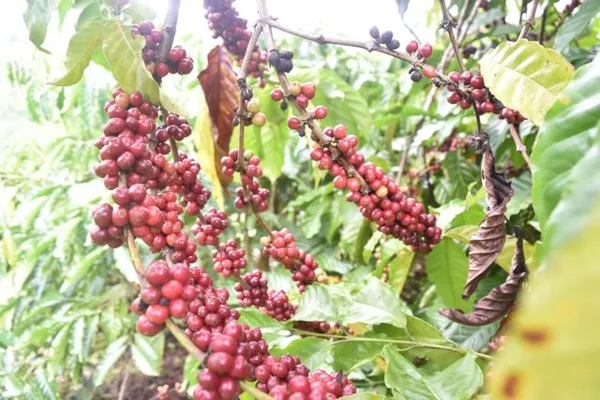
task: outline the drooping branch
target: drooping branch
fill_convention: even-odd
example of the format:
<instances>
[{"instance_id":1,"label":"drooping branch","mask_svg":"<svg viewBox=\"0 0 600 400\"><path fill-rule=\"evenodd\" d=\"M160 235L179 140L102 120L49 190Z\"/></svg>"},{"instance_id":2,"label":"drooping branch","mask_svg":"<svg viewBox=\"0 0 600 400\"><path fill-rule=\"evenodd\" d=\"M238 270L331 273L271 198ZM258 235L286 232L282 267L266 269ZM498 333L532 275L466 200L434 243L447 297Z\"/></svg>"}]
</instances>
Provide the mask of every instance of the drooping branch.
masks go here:
<instances>
[{"instance_id":1,"label":"drooping branch","mask_svg":"<svg viewBox=\"0 0 600 400\"><path fill-rule=\"evenodd\" d=\"M534 27L535 16L537 9L539 1L540 0L533 0L531 4L531 9L528 15L528 18L524 21L523 26L520 33L518 37L518 40L526 37L529 30Z\"/></svg>"},{"instance_id":2,"label":"drooping branch","mask_svg":"<svg viewBox=\"0 0 600 400\"><path fill-rule=\"evenodd\" d=\"M160 44L157 52L158 60L163 61L167 59L169 51L171 50L176 32L176 28L177 24L181 0L169 0L167 11L162 30L163 38Z\"/></svg>"},{"instance_id":3,"label":"drooping branch","mask_svg":"<svg viewBox=\"0 0 600 400\"><path fill-rule=\"evenodd\" d=\"M527 153L527 149L523 142L522 141L516 128L514 125L509 123L508 125L510 133L512 138L515 143L517 151L519 151L522 155L526 162L530 170L531 172L532 170L532 163L530 158L528 154Z\"/></svg>"}]
</instances>

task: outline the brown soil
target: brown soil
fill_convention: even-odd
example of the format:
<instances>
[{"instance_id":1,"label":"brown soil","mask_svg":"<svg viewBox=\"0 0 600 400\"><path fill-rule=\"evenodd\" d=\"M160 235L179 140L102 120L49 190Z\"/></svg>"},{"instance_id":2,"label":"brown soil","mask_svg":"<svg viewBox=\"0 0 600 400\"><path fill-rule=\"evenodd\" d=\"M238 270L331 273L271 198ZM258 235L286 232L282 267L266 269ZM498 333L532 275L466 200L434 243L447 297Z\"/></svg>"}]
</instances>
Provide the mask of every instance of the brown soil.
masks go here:
<instances>
[{"instance_id":1,"label":"brown soil","mask_svg":"<svg viewBox=\"0 0 600 400\"><path fill-rule=\"evenodd\" d=\"M126 378L124 394L120 399L127 400L180 400L189 398L186 393L178 393L182 380L183 366L188 353L168 334L166 343L161 371L161 375L156 377L145 376L138 371L133 364L128 353L116 365L123 366L107 377L107 382L97 389L91 400L118 399Z\"/></svg>"}]
</instances>

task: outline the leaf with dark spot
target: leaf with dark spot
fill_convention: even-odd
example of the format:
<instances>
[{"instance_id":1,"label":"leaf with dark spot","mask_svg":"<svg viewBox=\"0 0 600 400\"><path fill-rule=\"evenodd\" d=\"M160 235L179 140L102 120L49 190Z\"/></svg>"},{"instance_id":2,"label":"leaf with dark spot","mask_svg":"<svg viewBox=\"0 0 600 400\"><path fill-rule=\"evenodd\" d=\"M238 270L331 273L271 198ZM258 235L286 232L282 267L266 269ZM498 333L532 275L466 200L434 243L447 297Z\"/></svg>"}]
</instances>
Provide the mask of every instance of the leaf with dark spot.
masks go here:
<instances>
[{"instance_id":1,"label":"leaf with dark spot","mask_svg":"<svg viewBox=\"0 0 600 400\"><path fill-rule=\"evenodd\" d=\"M463 295L465 299L469 298L476 289L479 282L486 274L503 249L505 241L505 215L507 205L514 193L510 183L505 179L504 175L497 172L495 168L495 159L488 145L484 150L481 170L482 182L486 195L488 210L485 218L474 235L470 238L469 263L469 272Z\"/></svg>"},{"instance_id":2,"label":"leaf with dark spot","mask_svg":"<svg viewBox=\"0 0 600 400\"><path fill-rule=\"evenodd\" d=\"M460 310L456 309L441 309L439 313L451 320L465 325L476 326L486 325L502 318L511 308L516 298L522 284L526 278L528 271L525 262L522 237L519 237L515 251L510 272L505 282L492 290L489 294L478 301L475 306L472 312L465 314Z\"/></svg>"},{"instance_id":3,"label":"leaf with dark spot","mask_svg":"<svg viewBox=\"0 0 600 400\"><path fill-rule=\"evenodd\" d=\"M205 69L199 73L198 78L204 93L209 112L211 123L213 127L213 136L215 149L214 154L214 160L221 183L225 186L231 183L231 177L224 176L221 172L220 161L221 157L227 155L229 151L230 142L233 131L233 122L238 104L239 91L237 85L236 73L234 72L230 56L226 49L219 45L212 49L208 55L208 63Z\"/></svg>"}]
</instances>

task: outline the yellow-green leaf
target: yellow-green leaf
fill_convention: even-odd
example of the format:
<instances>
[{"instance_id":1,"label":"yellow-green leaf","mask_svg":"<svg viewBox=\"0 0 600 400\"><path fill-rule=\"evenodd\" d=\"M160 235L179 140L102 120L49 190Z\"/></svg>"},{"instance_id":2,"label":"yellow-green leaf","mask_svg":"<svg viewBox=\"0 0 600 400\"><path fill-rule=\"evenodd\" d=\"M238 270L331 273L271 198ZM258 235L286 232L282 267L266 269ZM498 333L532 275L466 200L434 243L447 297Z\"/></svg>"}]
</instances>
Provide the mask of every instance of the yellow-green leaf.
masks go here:
<instances>
[{"instance_id":1,"label":"yellow-green leaf","mask_svg":"<svg viewBox=\"0 0 600 400\"><path fill-rule=\"evenodd\" d=\"M102 44L102 36L105 25L105 21L96 20L87 24L74 34L69 43L65 65L67 72L60 78L51 84L61 86L70 86L80 81L95 51Z\"/></svg>"},{"instance_id":2,"label":"yellow-green leaf","mask_svg":"<svg viewBox=\"0 0 600 400\"><path fill-rule=\"evenodd\" d=\"M131 34L131 27L113 19L106 24L103 33L103 50L106 58L110 65L111 72L121 88L127 92L139 91L150 101L154 104L158 104L160 99L159 90L159 86L150 73L146 68L141 55L141 51L145 43L142 38L133 38Z\"/></svg>"},{"instance_id":3,"label":"yellow-green leaf","mask_svg":"<svg viewBox=\"0 0 600 400\"><path fill-rule=\"evenodd\" d=\"M201 165L202 170L209 178L213 186L212 191L212 196L218 204L220 209L224 209L224 194L217 170L217 166L215 162L215 146L214 146L212 129L214 129L210 119L207 106L202 98L201 110L198 116L195 124L193 137L195 146L198 152L198 160Z\"/></svg>"},{"instance_id":4,"label":"yellow-green leaf","mask_svg":"<svg viewBox=\"0 0 600 400\"><path fill-rule=\"evenodd\" d=\"M490 375L490 389L493 399L596 399L600 390L600 369L598 365L600 354L599 328L600 312L600 297L597 290L600 285L600 269L598 265L597 244L600 238L600 199L596 198L597 207L588 220L588 226L562 246L554 251L548 259L548 265L539 271L531 285L530 291L523 296L507 332L505 349L500 352Z\"/></svg>"},{"instance_id":5,"label":"yellow-green leaf","mask_svg":"<svg viewBox=\"0 0 600 400\"><path fill-rule=\"evenodd\" d=\"M23 15L24 20L29 31L29 38L36 46L40 50L47 53L48 51L41 47L46 37L48 25L52 15L52 13L56 5L56 0L27 0L27 8Z\"/></svg>"},{"instance_id":6,"label":"yellow-green leaf","mask_svg":"<svg viewBox=\"0 0 600 400\"><path fill-rule=\"evenodd\" d=\"M542 123L545 115L554 102L559 93L568 85L574 75L574 68L561 54L552 49L545 48L536 42L531 42L523 39L516 42L505 42L485 54L479 62L480 70L487 86L494 95L506 106L517 110L538 125Z\"/></svg>"}]
</instances>

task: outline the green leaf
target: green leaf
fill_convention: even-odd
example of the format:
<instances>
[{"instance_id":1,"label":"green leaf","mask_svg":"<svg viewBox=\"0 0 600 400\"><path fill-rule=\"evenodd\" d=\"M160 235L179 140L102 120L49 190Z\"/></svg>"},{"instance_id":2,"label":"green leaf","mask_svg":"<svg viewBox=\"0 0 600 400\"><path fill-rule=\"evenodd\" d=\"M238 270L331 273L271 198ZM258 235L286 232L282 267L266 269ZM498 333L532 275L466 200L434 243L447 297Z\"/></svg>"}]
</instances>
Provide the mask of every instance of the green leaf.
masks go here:
<instances>
[{"instance_id":1,"label":"green leaf","mask_svg":"<svg viewBox=\"0 0 600 400\"><path fill-rule=\"evenodd\" d=\"M309 203L307 207L305 207L301 222L301 228L304 235L307 239L314 237L321 229L321 218L326 212L329 208L329 199L322 199L326 201L316 201Z\"/></svg>"},{"instance_id":2,"label":"green leaf","mask_svg":"<svg viewBox=\"0 0 600 400\"><path fill-rule=\"evenodd\" d=\"M388 276L389 284L399 295L401 293L415 256L415 254L409 247L404 247L398 252L396 256L389 265L389 272Z\"/></svg>"},{"instance_id":3,"label":"green leaf","mask_svg":"<svg viewBox=\"0 0 600 400\"><path fill-rule=\"evenodd\" d=\"M304 364L310 369L313 370L327 367L328 365L327 360L331 354L332 342L327 340L307 337L299 339L292 342L282 349L273 350L272 354L276 356L280 356L284 354L289 354L299 356Z\"/></svg>"},{"instance_id":4,"label":"green leaf","mask_svg":"<svg viewBox=\"0 0 600 400\"><path fill-rule=\"evenodd\" d=\"M144 374L150 376L156 376L160 375L160 370L162 362L165 341L163 332L153 337L149 337L136 333L134 336L134 342L131 347L131 350L133 361L137 368Z\"/></svg>"},{"instance_id":5,"label":"green leaf","mask_svg":"<svg viewBox=\"0 0 600 400\"><path fill-rule=\"evenodd\" d=\"M507 206L507 215L509 216L517 213L523 209L527 208L531 203L531 196L532 180L531 176L529 172L525 172L518 177L511 180L512 187L515 193L510 201Z\"/></svg>"},{"instance_id":6,"label":"green leaf","mask_svg":"<svg viewBox=\"0 0 600 400\"><path fill-rule=\"evenodd\" d=\"M462 299L463 286L465 285L468 273L468 259L462 247L449 238L444 238L433 250L427 257L427 271L432 282L436 284L436 290L446 306L450 308L459 308L466 312L471 308L474 300L466 301Z\"/></svg>"},{"instance_id":7,"label":"green leaf","mask_svg":"<svg viewBox=\"0 0 600 400\"><path fill-rule=\"evenodd\" d=\"M106 248L98 247L87 255L75 265L71 267L69 275L64 281L60 289L61 293L66 293L72 291L84 276L88 273L91 268L104 254L107 251Z\"/></svg>"},{"instance_id":8,"label":"green leaf","mask_svg":"<svg viewBox=\"0 0 600 400\"><path fill-rule=\"evenodd\" d=\"M362 256L365 263L368 263L370 259L375 248L379 242L384 236L384 234L378 231L375 231L363 249Z\"/></svg>"},{"instance_id":9,"label":"green leaf","mask_svg":"<svg viewBox=\"0 0 600 400\"><path fill-rule=\"evenodd\" d=\"M389 238L382 242L380 246L380 250L381 254L380 263L384 265L388 263L390 259L391 259L403 249L407 247L403 242L397 239L393 238Z\"/></svg>"},{"instance_id":10,"label":"green leaf","mask_svg":"<svg viewBox=\"0 0 600 400\"><path fill-rule=\"evenodd\" d=\"M406 399L465 400L471 399L483 384L483 375L476 362L475 354L469 353L446 369L435 375L425 375L398 352L394 346L388 345L382 351L387 364L385 376L385 384L391 389L399 391Z\"/></svg>"},{"instance_id":11,"label":"green leaf","mask_svg":"<svg viewBox=\"0 0 600 400\"><path fill-rule=\"evenodd\" d=\"M94 371L94 375L93 380L96 387L101 385L104 381L105 377L107 373L112 367L121 357L125 351L127 347L128 341L128 337L124 336L111 343L105 351L102 359L96 367Z\"/></svg>"},{"instance_id":12,"label":"green leaf","mask_svg":"<svg viewBox=\"0 0 600 400\"><path fill-rule=\"evenodd\" d=\"M536 42L532 42L522 39L515 42L504 42L484 55L479 62L481 73L490 91L506 106L517 110L536 124L541 125L545 115L552 105L560 92L566 87L573 77L574 68L562 55L554 50L545 48Z\"/></svg>"},{"instance_id":13,"label":"green leaf","mask_svg":"<svg viewBox=\"0 0 600 400\"><path fill-rule=\"evenodd\" d=\"M156 15L153 9L147 5L142 3L138 3L136 4L132 4L124 8L122 13L131 17L133 23L138 23L147 20L155 20Z\"/></svg>"},{"instance_id":14,"label":"green leaf","mask_svg":"<svg viewBox=\"0 0 600 400\"><path fill-rule=\"evenodd\" d=\"M79 362L83 362L83 349L84 345L85 325L85 318L78 318L72 326L70 337L70 354L76 356L76 358Z\"/></svg>"},{"instance_id":15,"label":"green leaf","mask_svg":"<svg viewBox=\"0 0 600 400\"><path fill-rule=\"evenodd\" d=\"M334 342L333 351L333 368L336 370L342 370L348 372L354 370L362 365L375 359L382 350L385 345L385 342L357 341L342 341ZM367 334L366 337L373 337Z\"/></svg>"},{"instance_id":16,"label":"green leaf","mask_svg":"<svg viewBox=\"0 0 600 400\"><path fill-rule=\"evenodd\" d=\"M534 208L544 236L544 252L566 241L586 223L590 209L594 206L595 194L600 192L600 180L590 176L598 171L598 153L600 149L598 118L600 111L600 87L596 84L600 79L600 55L593 62L579 69L571 83L548 112L546 122L540 129L532 154L532 161L534 165L532 196Z\"/></svg>"},{"instance_id":17,"label":"green leaf","mask_svg":"<svg viewBox=\"0 0 600 400\"><path fill-rule=\"evenodd\" d=\"M35 383L44 400L55 400L59 398L57 390L56 383L50 383L45 375L44 371L40 369L36 369L34 374L35 376Z\"/></svg>"},{"instance_id":18,"label":"green leaf","mask_svg":"<svg viewBox=\"0 0 600 400\"><path fill-rule=\"evenodd\" d=\"M596 196L593 211L589 212L586 225L569 240L548 255L546 267L537 273L528 290L524 291L506 332L506 343L503 350L495 358L488 387L493 398L499 400L519 398L540 399L570 398L575 399L595 399L600 389L600 371L597 367L600 344L598 340L598 321L600 317L600 298L597 293L600 282L600 270L598 266L598 243L600 239L600 196Z\"/></svg>"},{"instance_id":19,"label":"green leaf","mask_svg":"<svg viewBox=\"0 0 600 400\"><path fill-rule=\"evenodd\" d=\"M23 15L25 23L29 32L29 40L39 49L45 52L48 52L41 47L46 37L47 32L47 28L56 4L56 0L27 0L27 8Z\"/></svg>"},{"instance_id":20,"label":"green leaf","mask_svg":"<svg viewBox=\"0 0 600 400\"><path fill-rule=\"evenodd\" d=\"M94 53L100 46L102 42L102 37L105 21L93 21L87 24L73 35L69 43L65 65L68 71L60 78L50 83L59 86L70 86L80 81Z\"/></svg>"},{"instance_id":21,"label":"green leaf","mask_svg":"<svg viewBox=\"0 0 600 400\"><path fill-rule=\"evenodd\" d=\"M448 183L449 187L446 191L448 192L449 199L464 199L468 193L469 188L471 184L479 179L479 170L472 163L468 163L460 158L457 151L451 151L446 153L446 155L442 165L449 176Z\"/></svg>"},{"instance_id":22,"label":"green leaf","mask_svg":"<svg viewBox=\"0 0 600 400\"><path fill-rule=\"evenodd\" d=\"M244 308L240 310L240 323L245 323L251 326L260 326L263 337L271 346L280 345L286 345L289 341L294 340L297 336L293 337L290 331L280 322L268 316L257 309L253 308Z\"/></svg>"},{"instance_id":23,"label":"green leaf","mask_svg":"<svg viewBox=\"0 0 600 400\"><path fill-rule=\"evenodd\" d=\"M115 258L116 267L130 283L138 282L138 278L137 273L133 264L130 256L127 250L123 246L113 250L113 254Z\"/></svg>"},{"instance_id":24,"label":"green leaf","mask_svg":"<svg viewBox=\"0 0 600 400\"><path fill-rule=\"evenodd\" d=\"M141 92L145 98L154 104L158 104L160 99L159 90L159 86L150 73L146 68L141 56L141 51L145 42L142 38L133 38L131 34L131 27L124 25L117 20L113 20L107 22L103 32L103 50L106 58L110 65L112 74L124 91L130 93L137 90Z\"/></svg>"},{"instance_id":25,"label":"green leaf","mask_svg":"<svg viewBox=\"0 0 600 400\"><path fill-rule=\"evenodd\" d=\"M2 235L2 253L7 264L11 267L16 267L18 260L17 247L11 232L9 229L5 229Z\"/></svg>"},{"instance_id":26,"label":"green leaf","mask_svg":"<svg viewBox=\"0 0 600 400\"><path fill-rule=\"evenodd\" d=\"M69 335L71 328L71 323L62 328L54 338L51 345L52 352L52 356L51 360L52 364L60 366L64 364L67 353L68 346L69 340Z\"/></svg>"},{"instance_id":27,"label":"green leaf","mask_svg":"<svg viewBox=\"0 0 600 400\"><path fill-rule=\"evenodd\" d=\"M360 392L355 394L341 397L340 399L347 400L387 400L391 399L390 397L381 395L376 393L364 392ZM400 398L396 398L396 400L403 400Z\"/></svg>"},{"instance_id":28,"label":"green leaf","mask_svg":"<svg viewBox=\"0 0 600 400\"><path fill-rule=\"evenodd\" d=\"M305 292L302 295L293 319L299 321L336 321L337 311L334 299L325 285L318 285L314 284L309 286Z\"/></svg>"},{"instance_id":29,"label":"green leaf","mask_svg":"<svg viewBox=\"0 0 600 400\"><path fill-rule=\"evenodd\" d=\"M96 21L102 20L103 16L102 11L98 2L92 2L85 7L81 12L76 22L75 26L76 30L79 30L88 23Z\"/></svg>"},{"instance_id":30,"label":"green leaf","mask_svg":"<svg viewBox=\"0 0 600 400\"><path fill-rule=\"evenodd\" d=\"M561 26L556 35L554 46L554 49L560 52L564 52L572 41L578 38L585 30L591 20L597 17L600 12L600 2L591 0L583 2L582 3L575 14L567 18L566 22Z\"/></svg>"}]
</instances>

